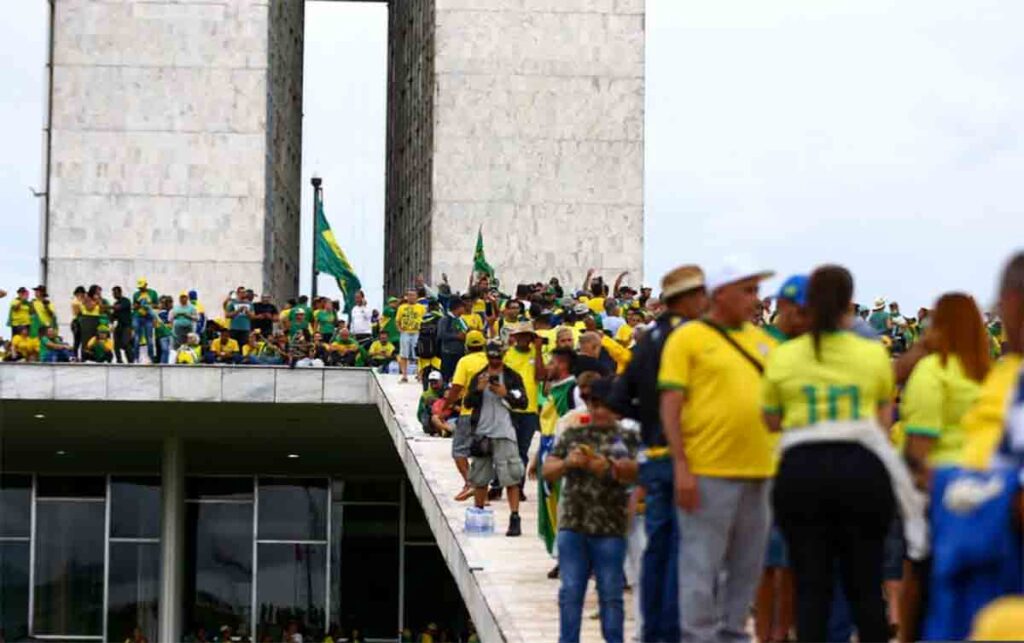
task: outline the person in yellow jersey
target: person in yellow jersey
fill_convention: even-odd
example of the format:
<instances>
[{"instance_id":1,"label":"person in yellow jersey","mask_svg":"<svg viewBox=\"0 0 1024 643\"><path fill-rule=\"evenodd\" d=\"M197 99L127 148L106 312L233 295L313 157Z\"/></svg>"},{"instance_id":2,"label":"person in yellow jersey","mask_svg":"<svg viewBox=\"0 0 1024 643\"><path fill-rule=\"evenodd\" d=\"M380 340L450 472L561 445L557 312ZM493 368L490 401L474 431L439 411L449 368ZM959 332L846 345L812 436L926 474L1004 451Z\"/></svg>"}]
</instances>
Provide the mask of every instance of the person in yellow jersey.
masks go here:
<instances>
[{"instance_id":1,"label":"person in yellow jersey","mask_svg":"<svg viewBox=\"0 0 1024 643\"><path fill-rule=\"evenodd\" d=\"M101 363L108 363L112 362L114 348L113 341L110 337L109 326L102 325L97 328L96 335L90 338L83 348L83 361L91 361Z\"/></svg>"},{"instance_id":2,"label":"person in yellow jersey","mask_svg":"<svg viewBox=\"0 0 1024 643\"><path fill-rule=\"evenodd\" d=\"M37 362L40 358L40 351L41 347L39 339L30 335L30 326L22 326L19 333L13 336L10 345L11 352L7 357L8 361L18 361Z\"/></svg>"},{"instance_id":3,"label":"person in yellow jersey","mask_svg":"<svg viewBox=\"0 0 1024 643\"><path fill-rule=\"evenodd\" d=\"M398 359L401 376L401 382L408 382L408 366L409 360L416 360L416 347L423 318L426 313L426 307L417 301L417 294L415 290L410 289L406 292L404 301L398 308L396 312L396 321L400 336L399 354Z\"/></svg>"},{"instance_id":4,"label":"person in yellow jersey","mask_svg":"<svg viewBox=\"0 0 1024 643\"><path fill-rule=\"evenodd\" d=\"M934 470L959 466L963 442L962 417L978 398L983 380L990 368L989 337L980 310L971 296L961 293L952 293L941 296L934 309L928 332L923 341L929 353L915 365L901 396L900 416L905 429L904 455L921 489L928 491ZM901 640L917 640L921 638L920 619L928 609L922 589L928 585L930 564L912 564L906 576L908 590L903 605Z\"/></svg>"},{"instance_id":5,"label":"person in yellow jersey","mask_svg":"<svg viewBox=\"0 0 1024 643\"><path fill-rule=\"evenodd\" d=\"M736 257L727 261L706 280L712 308L704 319L683 324L672 331L664 347L658 376L661 421L672 459L679 530L679 599L682 641L748 640L747 623L762 567L770 520L768 505L769 481L775 470L773 442L761 417L759 391L764 362L776 341L749 322L759 303L759 284L774 273L753 268L751 264ZM723 585L718 579L726 571L729 581Z\"/></svg>"},{"instance_id":6,"label":"person in yellow jersey","mask_svg":"<svg viewBox=\"0 0 1024 643\"><path fill-rule=\"evenodd\" d=\"M484 352L486 338L479 330L471 330L466 335L465 343L466 353L458 362L445 401L444 411L448 411L456 401L463 401L467 391L472 384L471 380L475 374L480 372L487 365L487 358ZM470 419L473 411L462 404L460 413L452 438L452 456L457 469L464 481L464 488L455 496L457 501L465 501L473 496L473 489L468 480L471 433Z\"/></svg>"},{"instance_id":7,"label":"person in yellow jersey","mask_svg":"<svg viewBox=\"0 0 1024 643\"><path fill-rule=\"evenodd\" d=\"M27 288L23 287L19 287L17 291L16 296L11 302L9 310L8 325L11 328L12 338L19 334L22 326L29 327L31 324L31 305L29 299L29 292Z\"/></svg>"},{"instance_id":8,"label":"person in yellow jersey","mask_svg":"<svg viewBox=\"0 0 1024 643\"><path fill-rule=\"evenodd\" d=\"M907 469L889 443L885 432L892 423L893 372L887 352L881 344L850 333L854 279L844 267L824 265L813 272L806 289L810 331L776 348L767 360L763 388L763 405L766 422L773 431L782 431L781 460L772 495L775 517L785 537L797 584L797 632L799 641L827 640L835 570L838 562L844 588L860 638L867 641L890 640L890 628L881 596L885 542L895 513L897 497L908 520L924 508L907 505L903 493L914 494Z\"/></svg>"},{"instance_id":9,"label":"person in yellow jersey","mask_svg":"<svg viewBox=\"0 0 1024 643\"><path fill-rule=\"evenodd\" d=\"M1024 350L1024 268L1024 251L1011 258L1004 270L1000 281L999 296L999 308L1006 337L1003 355L986 376L977 400L963 417L961 423L965 440L961 458L962 465L968 469L985 470L990 466L1003 432L1009 399L1021 369Z\"/></svg>"},{"instance_id":10,"label":"person in yellow jersey","mask_svg":"<svg viewBox=\"0 0 1024 643\"><path fill-rule=\"evenodd\" d=\"M544 381L546 370L543 357L543 343L529 321L510 325L509 334L511 348L504 353L504 363L519 375L523 380L528 402L525 409L513 409L511 417L515 429L519 454L525 470L529 462L529 453L534 434L540 431L538 408L538 385ZM520 483L520 499L525 500L524 483Z\"/></svg>"}]
</instances>

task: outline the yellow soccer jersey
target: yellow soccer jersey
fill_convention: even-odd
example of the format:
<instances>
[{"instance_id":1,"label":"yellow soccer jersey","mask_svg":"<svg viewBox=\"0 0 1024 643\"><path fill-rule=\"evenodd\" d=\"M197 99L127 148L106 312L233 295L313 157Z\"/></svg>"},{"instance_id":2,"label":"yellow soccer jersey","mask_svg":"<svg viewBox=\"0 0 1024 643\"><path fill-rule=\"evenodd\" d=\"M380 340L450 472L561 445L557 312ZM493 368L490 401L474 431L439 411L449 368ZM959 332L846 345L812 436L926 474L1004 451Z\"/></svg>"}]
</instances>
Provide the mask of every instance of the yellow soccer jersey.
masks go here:
<instances>
[{"instance_id":1,"label":"yellow soccer jersey","mask_svg":"<svg viewBox=\"0 0 1024 643\"><path fill-rule=\"evenodd\" d=\"M981 390L981 384L965 376L959 359L954 355L949 355L943 367L941 355L933 354L921 360L914 369L902 394L900 415L906 427L906 435L923 435L937 440L929 456L931 466L948 466L959 465L964 441L964 434L961 424L962 418L977 400Z\"/></svg>"},{"instance_id":2,"label":"yellow soccer jersey","mask_svg":"<svg viewBox=\"0 0 1024 643\"><path fill-rule=\"evenodd\" d=\"M779 347L768 360L763 386L763 405L766 412L782 413L782 424L785 429L810 426L822 422L875 418L879 406L891 401L894 388L894 379L887 351L877 342L859 337L849 332L842 331L821 335L820 358L816 355L810 333L789 341Z\"/></svg>"},{"instance_id":3,"label":"yellow soccer jersey","mask_svg":"<svg viewBox=\"0 0 1024 643\"><path fill-rule=\"evenodd\" d=\"M528 413L538 413L538 387L536 379L535 356L535 349L531 346L529 350L523 352L514 347L505 352L504 363L519 375L523 380L528 400L527 409L517 412Z\"/></svg>"},{"instance_id":4,"label":"yellow soccer jersey","mask_svg":"<svg viewBox=\"0 0 1024 643\"><path fill-rule=\"evenodd\" d=\"M457 363L455 372L452 378L452 385L457 385L462 387L462 399L464 400L467 391L476 384L471 381L474 376L485 368L487 364L487 359L486 354L482 351L473 353L469 353L462 357ZM467 408L463 404L460 414L467 416L472 415L472 410Z\"/></svg>"},{"instance_id":5,"label":"yellow soccer jersey","mask_svg":"<svg viewBox=\"0 0 1024 643\"><path fill-rule=\"evenodd\" d=\"M973 469L987 469L1004 431L1004 423L1008 400L1022 363L1022 356L1009 353L995 364L982 384L978 399L961 420L965 440L962 455L962 466Z\"/></svg>"},{"instance_id":6,"label":"yellow soccer jersey","mask_svg":"<svg viewBox=\"0 0 1024 643\"><path fill-rule=\"evenodd\" d=\"M715 330L703 322L695 321L676 328L669 337L663 351L658 380L661 390L680 389L686 391L686 401L681 412L681 423L687 458L692 472L698 475L722 477L758 478L774 476L776 460L774 452L775 442L763 420L760 401L760 372ZM727 330L729 334L752 358L763 361L776 344L775 340L759 328L747 323L740 328Z\"/></svg>"}]
</instances>

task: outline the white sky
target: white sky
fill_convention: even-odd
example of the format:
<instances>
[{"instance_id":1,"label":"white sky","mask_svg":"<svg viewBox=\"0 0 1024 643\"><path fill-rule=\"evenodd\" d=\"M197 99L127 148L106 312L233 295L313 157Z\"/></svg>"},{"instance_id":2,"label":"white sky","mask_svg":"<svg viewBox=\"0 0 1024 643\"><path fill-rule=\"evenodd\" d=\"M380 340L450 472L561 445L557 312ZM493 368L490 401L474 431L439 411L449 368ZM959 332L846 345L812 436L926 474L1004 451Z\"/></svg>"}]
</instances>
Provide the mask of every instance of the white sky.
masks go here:
<instances>
[{"instance_id":1,"label":"white sky","mask_svg":"<svg viewBox=\"0 0 1024 643\"><path fill-rule=\"evenodd\" d=\"M986 303L992 300L995 275L1009 252L1024 246L1024 191L1016 187L1024 176L1024 102L1024 4L1015 0L829 0L647 0L646 226L645 281L654 284L667 269L687 261L711 266L724 254L743 253L784 274L804 272L825 261L845 263L855 274L862 303L881 295L900 300L908 312L948 289L967 289ZM382 285L387 11L379 4L309 3L307 7L304 150L304 224L311 208L308 181L314 170L324 177L327 215L374 303ZM0 288L38 282L38 206L27 187L40 185L46 1L21 0L8 3L0 30ZM303 291L308 288L309 227L303 229ZM321 291L332 292L335 285L322 278Z\"/></svg>"}]
</instances>

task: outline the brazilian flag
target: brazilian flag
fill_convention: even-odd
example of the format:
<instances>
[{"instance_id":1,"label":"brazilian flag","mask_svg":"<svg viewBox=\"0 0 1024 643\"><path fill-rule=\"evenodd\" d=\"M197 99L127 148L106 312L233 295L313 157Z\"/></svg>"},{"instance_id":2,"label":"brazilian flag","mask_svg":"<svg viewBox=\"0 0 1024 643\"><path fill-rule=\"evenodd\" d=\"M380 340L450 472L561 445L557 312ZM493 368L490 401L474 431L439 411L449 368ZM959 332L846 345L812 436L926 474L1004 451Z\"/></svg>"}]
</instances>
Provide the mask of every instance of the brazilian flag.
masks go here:
<instances>
[{"instance_id":1,"label":"brazilian flag","mask_svg":"<svg viewBox=\"0 0 1024 643\"><path fill-rule=\"evenodd\" d=\"M486 275L493 280L494 278L494 270L485 258L482 234L482 226L478 230L478 236L473 259L473 269L475 276Z\"/></svg>"},{"instance_id":2,"label":"brazilian flag","mask_svg":"<svg viewBox=\"0 0 1024 643\"><path fill-rule=\"evenodd\" d=\"M322 197L316 196L315 208L316 244L315 251L315 272L329 274L335 278L345 300L344 309L345 314L350 313L354 305L354 297L361 287L360 281L346 256L338 244L324 214Z\"/></svg>"}]
</instances>

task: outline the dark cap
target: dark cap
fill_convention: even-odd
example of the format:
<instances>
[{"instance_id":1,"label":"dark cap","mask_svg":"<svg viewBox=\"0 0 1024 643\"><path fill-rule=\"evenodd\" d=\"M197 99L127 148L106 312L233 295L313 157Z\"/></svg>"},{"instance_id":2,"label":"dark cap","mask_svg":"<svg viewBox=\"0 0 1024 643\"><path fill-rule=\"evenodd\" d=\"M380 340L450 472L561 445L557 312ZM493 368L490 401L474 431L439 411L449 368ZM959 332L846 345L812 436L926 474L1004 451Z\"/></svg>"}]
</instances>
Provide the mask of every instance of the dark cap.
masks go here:
<instances>
[{"instance_id":1,"label":"dark cap","mask_svg":"<svg viewBox=\"0 0 1024 643\"><path fill-rule=\"evenodd\" d=\"M485 353L489 357L502 357L504 354L504 346L501 341L492 339L486 345Z\"/></svg>"}]
</instances>

